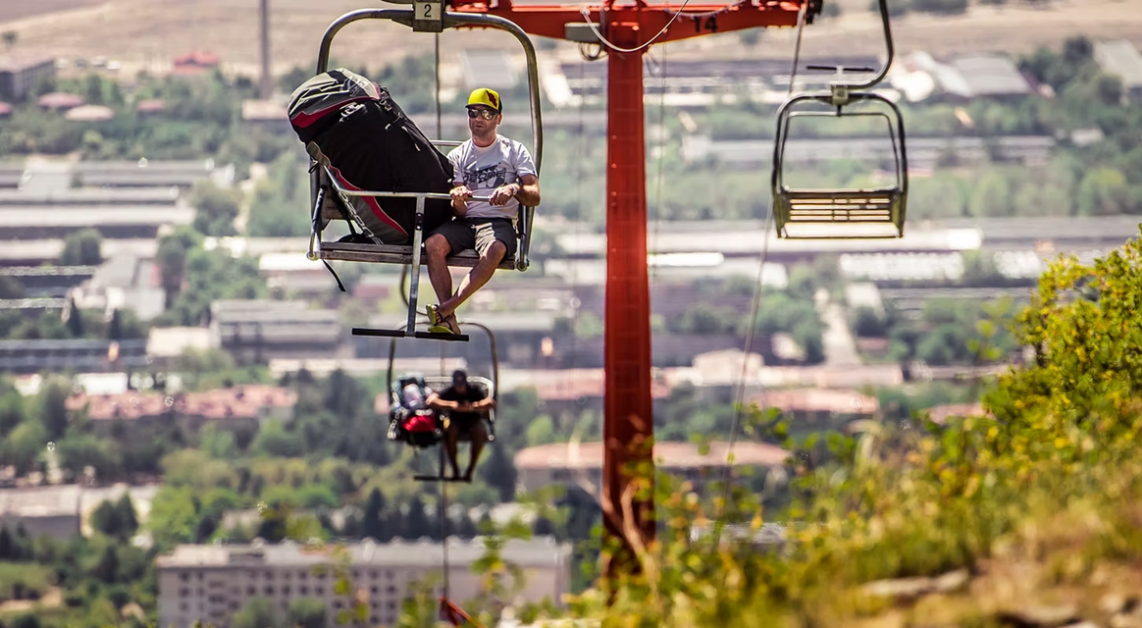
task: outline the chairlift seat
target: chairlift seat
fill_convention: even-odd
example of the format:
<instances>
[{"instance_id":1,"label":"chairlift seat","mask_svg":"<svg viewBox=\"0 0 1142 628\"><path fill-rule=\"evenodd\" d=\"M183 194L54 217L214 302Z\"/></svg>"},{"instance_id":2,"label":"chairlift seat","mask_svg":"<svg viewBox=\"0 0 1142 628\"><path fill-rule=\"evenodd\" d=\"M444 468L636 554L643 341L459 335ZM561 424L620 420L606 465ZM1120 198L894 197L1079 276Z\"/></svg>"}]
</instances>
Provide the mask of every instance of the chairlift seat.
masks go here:
<instances>
[{"instance_id":1,"label":"chairlift seat","mask_svg":"<svg viewBox=\"0 0 1142 628\"><path fill-rule=\"evenodd\" d=\"M811 237L830 237L822 234L825 230L818 229L816 236L800 235L787 229L791 225L815 225L880 224L891 225L895 228L890 232L879 232L875 235L862 236L847 230L843 237L849 238L870 237L903 237L903 216L906 194L898 188L870 190L794 190L786 188L774 189L776 223L779 234L784 238L795 239Z\"/></svg>"},{"instance_id":2,"label":"chairlift seat","mask_svg":"<svg viewBox=\"0 0 1142 628\"><path fill-rule=\"evenodd\" d=\"M329 261L342 261L372 263L387 263L411 265L413 261L413 247L409 245L391 245L351 242L327 241L320 244L320 258ZM473 249L467 249L450 255L447 259L447 264L451 267L472 268L479 262L479 254ZM505 257L496 268L503 270L516 270L521 262L518 258ZM427 255L422 244L421 255L422 259Z\"/></svg>"}]
</instances>

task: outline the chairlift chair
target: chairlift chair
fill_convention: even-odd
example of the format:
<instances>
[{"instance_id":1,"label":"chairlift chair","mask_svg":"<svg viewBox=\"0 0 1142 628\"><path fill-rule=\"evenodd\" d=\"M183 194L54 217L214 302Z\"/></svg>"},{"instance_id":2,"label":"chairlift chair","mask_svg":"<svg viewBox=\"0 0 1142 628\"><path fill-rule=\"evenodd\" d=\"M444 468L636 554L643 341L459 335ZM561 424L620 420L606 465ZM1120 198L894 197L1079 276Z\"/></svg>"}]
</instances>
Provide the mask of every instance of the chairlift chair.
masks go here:
<instances>
[{"instance_id":1,"label":"chairlift chair","mask_svg":"<svg viewBox=\"0 0 1142 628\"><path fill-rule=\"evenodd\" d=\"M390 440L406 442L413 446L423 449L434 446L439 447L439 475L418 475L413 478L419 481L454 481L445 477L446 456L443 445L444 433L444 421L438 416L434 438L429 438L416 442L411 442L396 429L396 422L404 416L401 411L404 406L402 395L403 388L410 383L418 383L433 391L440 392L451 385L451 374L443 374L436 376L425 376L418 373L407 373L394 379L394 369L396 358L396 342L398 337L394 336L390 338L390 345L387 376L390 404L390 427L388 436ZM492 359L492 378L468 375L468 384L481 389L498 404L498 377L499 373L498 352L495 336L491 329L481 323L463 322L467 326L473 326L484 331L488 338ZM495 442L496 408L492 407L482 419L487 432L487 443ZM471 442L470 435L459 434L458 442Z\"/></svg>"},{"instance_id":2,"label":"chairlift chair","mask_svg":"<svg viewBox=\"0 0 1142 628\"><path fill-rule=\"evenodd\" d=\"M799 94L785 101L778 110L772 176L773 209L778 236L787 239L858 239L903 237L908 191L908 172L904 124L900 110L892 101L875 92L855 91L873 87L884 79L893 63L894 49L886 0L879 1L887 48L887 60L874 78L866 82L857 84L835 81L827 92ZM800 117L879 117L886 121L895 159L895 181L893 186L870 189L799 189L788 186L784 177L784 157L791 119ZM875 69L809 65L808 70L830 70L843 77L845 71L875 72ZM865 103L888 106L876 111L845 112L845 108L856 103ZM797 111L797 106L806 104L824 104L836 111L807 110Z\"/></svg>"},{"instance_id":3,"label":"chairlift chair","mask_svg":"<svg viewBox=\"0 0 1142 628\"><path fill-rule=\"evenodd\" d=\"M408 314L405 328L400 330L379 330L353 329L353 335L429 338L444 340L468 341L467 335L420 332L415 331L417 314L420 270L425 253L422 226L426 199L449 200L449 194L429 192L401 192L378 190L348 190L330 173L328 161L311 155L314 163L310 179L312 217L308 259L314 260L411 265L412 275L408 303ZM539 74L535 48L526 33L512 21L492 15L445 12L443 2L415 0L412 9L365 9L348 13L335 20L327 29L321 43L317 67L318 76L327 71L333 39L343 27L361 20L388 20L411 27L415 32L441 33L445 28L473 27L496 28L512 34L522 45L526 56L534 158L537 174L541 169L543 142L538 79ZM333 200L332 195L339 195L348 208L347 197L416 198L416 213L412 245L394 245L322 241L322 234L329 220L352 220ZM529 252L535 208L520 205L515 224L518 242L515 258L501 261L498 269L526 271L530 265ZM446 261L450 267L474 267L480 259L474 250L454 252ZM459 141L431 140L436 147L452 147L460 145ZM490 197L478 196L472 200L488 201Z\"/></svg>"}]
</instances>

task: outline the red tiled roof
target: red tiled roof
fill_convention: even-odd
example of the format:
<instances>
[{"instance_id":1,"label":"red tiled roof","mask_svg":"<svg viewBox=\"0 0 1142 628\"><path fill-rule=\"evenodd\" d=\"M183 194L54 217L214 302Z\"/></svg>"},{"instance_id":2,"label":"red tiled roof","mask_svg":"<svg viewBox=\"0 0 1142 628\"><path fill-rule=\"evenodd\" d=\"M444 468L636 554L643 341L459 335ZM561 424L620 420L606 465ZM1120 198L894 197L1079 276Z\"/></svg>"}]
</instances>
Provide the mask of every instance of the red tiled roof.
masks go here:
<instances>
[{"instance_id":1,"label":"red tiled roof","mask_svg":"<svg viewBox=\"0 0 1142 628\"><path fill-rule=\"evenodd\" d=\"M37 102L42 107L56 109L74 108L83 105L85 102L84 98L78 95L57 92L44 95Z\"/></svg>"},{"instance_id":2,"label":"red tiled roof","mask_svg":"<svg viewBox=\"0 0 1142 628\"><path fill-rule=\"evenodd\" d=\"M138 113L151 113L164 111L166 108L166 104L164 100L158 99L146 99L137 103L135 108Z\"/></svg>"},{"instance_id":3,"label":"red tiled roof","mask_svg":"<svg viewBox=\"0 0 1142 628\"><path fill-rule=\"evenodd\" d=\"M265 385L248 385L195 393L188 393L171 396L131 391L117 395L76 395L67 400L67 410L75 411L87 407L89 418L93 420L132 420L172 413L203 417L209 420L216 420L232 418L257 418L264 407L291 407L297 403L297 394L293 390Z\"/></svg>"},{"instance_id":4,"label":"red tiled roof","mask_svg":"<svg viewBox=\"0 0 1142 628\"><path fill-rule=\"evenodd\" d=\"M963 418L970 417L985 416L991 418L990 413L985 411L981 403L963 403L961 404L950 404L938 406L928 409L929 415L932 421L938 424L941 424L951 417L959 417Z\"/></svg>"},{"instance_id":5,"label":"red tiled roof","mask_svg":"<svg viewBox=\"0 0 1142 628\"><path fill-rule=\"evenodd\" d=\"M809 388L802 389L772 390L750 396L749 403L755 403L762 408L775 408L787 412L833 412L845 414L872 414L880 410L877 398L862 394L854 390L844 390Z\"/></svg>"},{"instance_id":6,"label":"red tiled roof","mask_svg":"<svg viewBox=\"0 0 1142 628\"><path fill-rule=\"evenodd\" d=\"M572 369L560 372L561 377L554 380L540 381L536 383L536 390L538 398L542 401L573 401L581 398L598 397L603 397L605 388L605 373L603 369ZM670 388L662 383L652 379L651 384L652 398L659 399L669 398Z\"/></svg>"},{"instance_id":7,"label":"red tiled roof","mask_svg":"<svg viewBox=\"0 0 1142 628\"><path fill-rule=\"evenodd\" d=\"M213 53L205 51L193 51L177 56L173 61L173 65L177 67L182 66L191 66L210 67L218 65L221 61L220 57Z\"/></svg>"},{"instance_id":8,"label":"red tiled roof","mask_svg":"<svg viewBox=\"0 0 1142 628\"><path fill-rule=\"evenodd\" d=\"M550 444L523 449L515 455L515 464L518 469L533 468L602 468L604 450L601 442L587 442L572 446L567 443ZM726 442L711 443L707 455L700 455L697 445L691 443L671 442L659 442L654 445L653 456L656 461L668 468L696 468L725 465L730 445ZM790 453L775 445L760 443L738 442L733 446L734 466L773 466L783 464Z\"/></svg>"}]
</instances>

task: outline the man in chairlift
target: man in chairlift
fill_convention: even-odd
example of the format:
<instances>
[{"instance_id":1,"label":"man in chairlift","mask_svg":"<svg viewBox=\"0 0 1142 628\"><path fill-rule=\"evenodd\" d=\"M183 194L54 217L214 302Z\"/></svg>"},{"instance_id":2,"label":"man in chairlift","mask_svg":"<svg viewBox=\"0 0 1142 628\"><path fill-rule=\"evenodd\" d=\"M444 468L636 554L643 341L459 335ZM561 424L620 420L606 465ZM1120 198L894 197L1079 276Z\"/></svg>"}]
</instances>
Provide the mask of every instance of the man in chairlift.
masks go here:
<instances>
[{"instance_id":1,"label":"man in chairlift","mask_svg":"<svg viewBox=\"0 0 1142 628\"><path fill-rule=\"evenodd\" d=\"M449 417L449 424L445 434L445 445L453 472L453 479L461 479L458 464L458 443L461 435L467 435L472 441L468 466L462 480L471 483L473 473L480 454L487 440L487 431L481 420L488 410L494 408L496 402L484 391L468 384L466 371L459 369L452 373L452 385L439 393L431 392L426 401L428 406L438 411L447 413Z\"/></svg>"},{"instance_id":2,"label":"man in chairlift","mask_svg":"<svg viewBox=\"0 0 1142 628\"><path fill-rule=\"evenodd\" d=\"M513 222L520 204L533 207L540 203L539 182L531 155L522 143L496 134L502 119L502 102L497 91L480 87L471 93L467 107L471 138L447 154L454 168L452 207L458 218L439 227L425 241L428 271L439 302L427 308L431 332L460 334L455 310L488 282L503 259L515 255L517 243ZM474 248L481 257L453 294L452 278L446 259L449 254ZM472 196L489 196L491 202L473 201Z\"/></svg>"}]
</instances>

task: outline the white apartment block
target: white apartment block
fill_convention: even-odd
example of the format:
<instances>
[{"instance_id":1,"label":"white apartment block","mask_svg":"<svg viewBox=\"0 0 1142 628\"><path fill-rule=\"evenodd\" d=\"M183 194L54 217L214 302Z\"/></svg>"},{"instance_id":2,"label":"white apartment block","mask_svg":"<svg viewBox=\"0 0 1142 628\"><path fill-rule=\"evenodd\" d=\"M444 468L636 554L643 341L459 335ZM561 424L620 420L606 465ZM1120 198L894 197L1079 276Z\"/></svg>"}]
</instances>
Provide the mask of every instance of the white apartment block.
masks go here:
<instances>
[{"instance_id":1,"label":"white apartment block","mask_svg":"<svg viewBox=\"0 0 1142 628\"><path fill-rule=\"evenodd\" d=\"M219 628L227 627L232 616L254 598L270 599L281 621L285 621L291 600L308 597L325 602L327 627L333 628L337 612L351 608L353 599L363 597L369 608L368 626L395 626L404 599L411 596L410 584L435 576L436 595L442 594L443 544L422 539L416 542L397 541L381 544L368 540L346 545L350 558L349 575L352 586L347 596L334 593L336 558L331 554L332 546L311 548L288 541L276 545L256 541L249 545L184 545L157 560L159 584L159 627L164 628L187 628L200 619ZM548 598L558 604L569 590L572 571L571 545L559 545L548 536L526 541L510 540L498 551L505 562L519 566L524 576L524 587L510 603L540 602ZM449 576L449 598L460 605L481 593L480 577L470 567L486 553L483 540L448 540Z\"/></svg>"}]
</instances>

